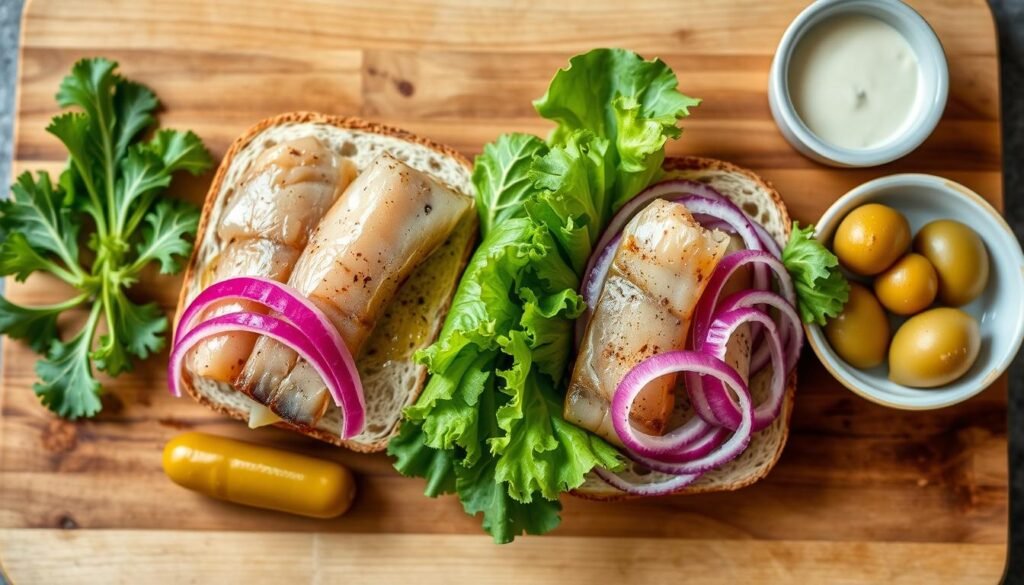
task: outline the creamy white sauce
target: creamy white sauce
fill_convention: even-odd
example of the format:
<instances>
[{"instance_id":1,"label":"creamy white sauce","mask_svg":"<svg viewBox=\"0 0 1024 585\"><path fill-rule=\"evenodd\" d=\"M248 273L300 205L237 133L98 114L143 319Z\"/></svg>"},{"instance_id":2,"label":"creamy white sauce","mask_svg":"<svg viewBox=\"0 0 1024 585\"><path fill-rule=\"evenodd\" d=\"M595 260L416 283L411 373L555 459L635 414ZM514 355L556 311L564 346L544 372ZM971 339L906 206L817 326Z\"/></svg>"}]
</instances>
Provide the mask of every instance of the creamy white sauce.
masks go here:
<instances>
[{"instance_id":1,"label":"creamy white sauce","mask_svg":"<svg viewBox=\"0 0 1024 585\"><path fill-rule=\"evenodd\" d=\"M899 132L910 117L917 97L919 70L917 57L906 39L892 26L876 18L850 14L829 19L814 26L797 44L789 66L788 85L792 101L799 116L811 131L824 141L838 147L853 149L865 149L882 145Z\"/></svg>"}]
</instances>

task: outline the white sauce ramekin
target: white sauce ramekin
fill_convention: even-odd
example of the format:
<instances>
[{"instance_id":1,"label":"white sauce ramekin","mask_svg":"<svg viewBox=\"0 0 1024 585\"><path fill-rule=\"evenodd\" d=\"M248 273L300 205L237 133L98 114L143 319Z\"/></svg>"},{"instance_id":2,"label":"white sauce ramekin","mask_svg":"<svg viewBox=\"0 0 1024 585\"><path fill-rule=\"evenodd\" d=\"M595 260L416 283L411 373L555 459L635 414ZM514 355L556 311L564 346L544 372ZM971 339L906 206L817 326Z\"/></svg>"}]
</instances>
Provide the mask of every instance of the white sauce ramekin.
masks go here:
<instances>
[{"instance_id":1,"label":"white sauce ramekin","mask_svg":"<svg viewBox=\"0 0 1024 585\"><path fill-rule=\"evenodd\" d=\"M786 30L779 44L771 66L768 93L771 112L781 132L791 145L805 156L822 163L840 167L867 167L885 164L908 154L925 141L935 128L944 111L948 93L948 71L944 50L937 36L921 15L900 0L818 0L801 12ZM858 149L841 148L825 142L811 131L796 112L788 88L789 66L796 45L812 27L826 20L848 14L858 14L877 18L889 24L902 34L916 55L920 71L916 99L909 118L896 135L877 147Z\"/></svg>"}]
</instances>

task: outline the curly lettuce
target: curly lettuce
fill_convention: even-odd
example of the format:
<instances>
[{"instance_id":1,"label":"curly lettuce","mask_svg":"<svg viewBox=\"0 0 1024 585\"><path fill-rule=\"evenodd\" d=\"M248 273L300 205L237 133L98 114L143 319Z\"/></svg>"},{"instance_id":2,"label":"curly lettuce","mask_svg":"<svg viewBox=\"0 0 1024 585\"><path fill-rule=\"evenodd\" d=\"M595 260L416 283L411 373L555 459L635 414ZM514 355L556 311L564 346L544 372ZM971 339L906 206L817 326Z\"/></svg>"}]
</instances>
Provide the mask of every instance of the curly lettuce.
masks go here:
<instances>
[{"instance_id":1,"label":"curly lettuce","mask_svg":"<svg viewBox=\"0 0 1024 585\"><path fill-rule=\"evenodd\" d=\"M792 232L782 255L783 263L792 277L797 297L797 307L803 321L824 326L829 318L833 318L839 315L848 300L849 292L849 285L840 268L838 258L813 237L814 226L810 225L801 229L798 222L794 222Z\"/></svg>"},{"instance_id":2,"label":"curly lettuce","mask_svg":"<svg viewBox=\"0 0 1024 585\"><path fill-rule=\"evenodd\" d=\"M519 534L544 534L559 525L560 493L579 487L593 467L619 469L623 464L617 451L600 438L562 418L565 377L572 358L573 323L586 307L576 290L594 244L615 210L659 176L666 141L679 135L678 121L700 101L678 93L676 76L661 60L645 61L633 53L619 49L598 49L571 59L569 66L556 74L545 96L535 103L538 113L558 124L547 141L525 134L506 134L486 146L473 171L483 241L466 268L438 341L416 356L432 375L417 403L405 410L406 422L388 447L401 474L427 478L427 496L456 492L467 514L482 515L482 527L499 543L511 542Z\"/></svg>"}]
</instances>

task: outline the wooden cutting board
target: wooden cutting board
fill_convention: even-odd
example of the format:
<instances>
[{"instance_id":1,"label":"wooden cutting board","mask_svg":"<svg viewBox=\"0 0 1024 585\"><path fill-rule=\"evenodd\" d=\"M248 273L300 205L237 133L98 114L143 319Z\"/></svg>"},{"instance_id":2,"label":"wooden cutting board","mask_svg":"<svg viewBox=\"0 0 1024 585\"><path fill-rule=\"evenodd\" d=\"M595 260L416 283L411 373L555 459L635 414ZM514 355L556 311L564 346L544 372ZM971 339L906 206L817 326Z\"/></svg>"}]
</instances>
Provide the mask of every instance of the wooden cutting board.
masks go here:
<instances>
[{"instance_id":1,"label":"wooden cutting board","mask_svg":"<svg viewBox=\"0 0 1024 585\"><path fill-rule=\"evenodd\" d=\"M251 431L185 399L170 399L164 385L165 354L108 384L103 414L95 420L69 424L41 408L31 390L35 357L24 345L4 340L0 442L0 557L16 584L53 583L371 583L538 582L585 583L679 579L709 583L995 583L1003 572L1007 539L1007 387L1005 379L965 404L933 412L900 412L871 404L842 389L805 351L791 439L771 477L740 492L603 504L565 498L564 524L552 535L495 547L453 498L426 499L421 481L398 477L385 456L356 455L276 430ZM618 0L392 2L281 0L33 0L24 15L15 168L59 170L66 153L43 129L57 109L52 97L61 78L79 57L103 55L119 60L124 74L151 86L163 100L162 124L199 133L217 157L249 124L289 109L353 114L403 127L472 154L503 131L547 132L529 104L570 55L600 46L621 46L664 59L678 72L684 92L704 98L670 153L720 157L754 169L775 183L797 219L809 223L846 190L873 177L904 171L937 173L968 185L1001 207L1002 189L997 47L992 18L984 0L914 1L936 30L948 52L951 90L946 116L926 145L900 162L870 170L835 170L812 163L791 150L771 121L765 91L771 56L784 30L804 1L654 0L630 9ZM159 466L163 442L186 428L242 437L343 461L358 473L360 493L352 512L337 520L319 521L231 506L183 490L167 481ZM26 284L8 283L11 300L26 303L56 302L68 292L47 278L31 278ZM152 276L139 287L171 310L180 281ZM199 203L211 178L176 182L175 193Z\"/></svg>"}]
</instances>

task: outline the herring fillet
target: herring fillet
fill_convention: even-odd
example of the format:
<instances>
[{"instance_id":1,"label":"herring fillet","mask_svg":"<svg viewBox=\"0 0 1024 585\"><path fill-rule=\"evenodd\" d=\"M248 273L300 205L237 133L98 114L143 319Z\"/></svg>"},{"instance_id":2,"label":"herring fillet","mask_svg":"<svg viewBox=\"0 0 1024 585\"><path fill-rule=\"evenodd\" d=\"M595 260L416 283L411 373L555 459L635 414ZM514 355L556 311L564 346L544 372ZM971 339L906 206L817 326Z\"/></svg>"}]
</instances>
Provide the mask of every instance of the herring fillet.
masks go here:
<instances>
[{"instance_id":1,"label":"herring fillet","mask_svg":"<svg viewBox=\"0 0 1024 585\"><path fill-rule=\"evenodd\" d=\"M292 272L288 283L319 307L338 330L351 353L357 356L378 318L401 284L419 264L443 243L472 204L470 199L443 186L427 175L384 153L377 157L356 179L320 222ZM298 359L295 352L268 338L260 338L236 383L236 387L270 408L276 415L295 423L312 426L322 417L328 405L328 392L323 382L310 365Z\"/></svg>"},{"instance_id":2,"label":"herring fillet","mask_svg":"<svg viewBox=\"0 0 1024 585\"><path fill-rule=\"evenodd\" d=\"M354 163L336 154L315 137L309 136L283 142L260 153L242 179L233 197L228 201L217 229L218 238L227 243L211 264L209 276L211 283L238 276L260 276L283 282L288 279L312 229L356 175ZM191 368L194 374L226 383L235 381L259 336L248 333L227 333L211 337L198 345L191 355ZM256 303L237 301L218 303L206 312L205 319L237 311L263 312L263 308Z\"/></svg>"},{"instance_id":3,"label":"herring fillet","mask_svg":"<svg viewBox=\"0 0 1024 585\"><path fill-rule=\"evenodd\" d=\"M703 229L682 204L658 200L651 202L626 225L592 318L582 340L565 401L564 414L566 420L591 431L616 444L621 445L610 418L610 407L617 385L631 368L650 356L672 350L685 349L692 314L709 278L726 251L730 239L725 233ZM631 422L645 433L663 434L674 405L674 376L665 376L647 385L638 397L631 412Z\"/></svg>"}]
</instances>

